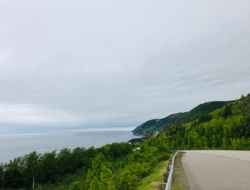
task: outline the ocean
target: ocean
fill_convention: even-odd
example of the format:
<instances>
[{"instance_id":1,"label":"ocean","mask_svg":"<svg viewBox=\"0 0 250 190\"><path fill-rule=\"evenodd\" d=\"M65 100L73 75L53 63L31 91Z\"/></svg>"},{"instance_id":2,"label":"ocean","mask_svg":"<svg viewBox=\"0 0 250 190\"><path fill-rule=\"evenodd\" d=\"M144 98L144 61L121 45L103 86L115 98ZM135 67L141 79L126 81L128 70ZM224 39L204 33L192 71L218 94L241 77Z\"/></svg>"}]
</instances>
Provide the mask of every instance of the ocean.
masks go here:
<instances>
[{"instance_id":1,"label":"ocean","mask_svg":"<svg viewBox=\"0 0 250 190\"><path fill-rule=\"evenodd\" d=\"M134 136L132 132L128 131L87 131L85 132L79 132L57 133L49 133L27 134L4 134L0 135L0 162L6 163L15 158L21 156L28 154L35 150L38 153L42 153L50 152L56 149L58 154L61 149L66 148L73 149L77 147L83 147L88 148L92 146L96 148L100 147L106 144L110 144L114 142L126 142L133 138L139 138Z\"/></svg>"}]
</instances>

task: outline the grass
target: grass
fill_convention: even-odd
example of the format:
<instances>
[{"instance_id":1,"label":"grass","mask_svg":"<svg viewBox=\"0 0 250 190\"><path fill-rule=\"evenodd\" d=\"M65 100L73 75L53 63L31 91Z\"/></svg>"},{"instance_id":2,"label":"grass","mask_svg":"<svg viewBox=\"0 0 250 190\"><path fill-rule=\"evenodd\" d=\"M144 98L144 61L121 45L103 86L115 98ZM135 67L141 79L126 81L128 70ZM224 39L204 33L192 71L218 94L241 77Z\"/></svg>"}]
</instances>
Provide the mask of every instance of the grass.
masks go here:
<instances>
[{"instance_id":1,"label":"grass","mask_svg":"<svg viewBox=\"0 0 250 190\"><path fill-rule=\"evenodd\" d=\"M168 163L168 159L167 161L163 161L158 163L155 167L154 169L154 173L153 173L146 177L142 179L141 183L140 184L136 189L137 190L156 190L158 184L163 183L163 172L167 171L166 170L166 167Z\"/></svg>"},{"instance_id":2,"label":"grass","mask_svg":"<svg viewBox=\"0 0 250 190\"><path fill-rule=\"evenodd\" d=\"M174 169L173 176L171 184L171 190L190 190L189 184L183 168L182 166L181 159L183 155L184 154L186 154L182 152L180 154L179 152L175 158Z\"/></svg>"}]
</instances>

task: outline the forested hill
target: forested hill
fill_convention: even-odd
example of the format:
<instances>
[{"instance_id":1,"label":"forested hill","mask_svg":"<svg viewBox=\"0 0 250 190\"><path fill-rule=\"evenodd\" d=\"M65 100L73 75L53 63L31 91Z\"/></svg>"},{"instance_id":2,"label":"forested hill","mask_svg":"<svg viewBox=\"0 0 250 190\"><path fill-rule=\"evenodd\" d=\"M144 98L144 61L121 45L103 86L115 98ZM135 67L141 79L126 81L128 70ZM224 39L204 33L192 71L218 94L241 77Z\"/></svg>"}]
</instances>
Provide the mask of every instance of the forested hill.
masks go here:
<instances>
[{"instance_id":1,"label":"forested hill","mask_svg":"<svg viewBox=\"0 0 250 190\"><path fill-rule=\"evenodd\" d=\"M159 130L167 123L171 121L176 119L184 114L185 113L175 113L177 114L172 114L164 118L160 119L154 119L147 121L136 128L132 131L134 135L143 136L152 136L153 133Z\"/></svg>"},{"instance_id":2,"label":"forested hill","mask_svg":"<svg viewBox=\"0 0 250 190\"><path fill-rule=\"evenodd\" d=\"M212 112L217 109L221 108L231 101L214 101L212 102L207 102L199 105L188 112L172 114L162 119L154 119L147 121L134 129L133 131L134 135L141 136L151 136L157 131L162 131L162 130L172 126L173 125L179 125L185 123L186 123L197 120L200 116L208 114Z\"/></svg>"},{"instance_id":3,"label":"forested hill","mask_svg":"<svg viewBox=\"0 0 250 190\"><path fill-rule=\"evenodd\" d=\"M194 121L198 119L204 115L206 115L214 111L223 107L228 103L234 101L215 101L211 102L207 102L199 105L191 110L192 111L187 112L183 115L177 118L177 119L165 124L163 127L163 129L165 129L172 126L173 125L178 125Z\"/></svg>"},{"instance_id":4,"label":"forested hill","mask_svg":"<svg viewBox=\"0 0 250 190\"><path fill-rule=\"evenodd\" d=\"M221 149L246 150L250 150L250 94L248 94L247 97L242 96L241 99L233 102L229 102L227 105L220 109L218 109L211 113L206 115L203 115L196 120L192 122L186 123L179 125L174 125L166 129L156 137L153 137L147 140L147 144L164 146L168 149Z\"/></svg>"}]
</instances>

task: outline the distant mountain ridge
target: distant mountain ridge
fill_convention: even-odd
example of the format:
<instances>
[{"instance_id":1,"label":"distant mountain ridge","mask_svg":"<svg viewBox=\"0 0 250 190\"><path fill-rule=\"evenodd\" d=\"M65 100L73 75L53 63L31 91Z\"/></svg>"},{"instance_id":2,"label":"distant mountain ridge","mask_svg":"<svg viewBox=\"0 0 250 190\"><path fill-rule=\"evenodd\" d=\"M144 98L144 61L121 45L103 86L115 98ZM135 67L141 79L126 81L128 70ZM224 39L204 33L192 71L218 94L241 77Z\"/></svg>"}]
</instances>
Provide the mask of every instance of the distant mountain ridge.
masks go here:
<instances>
[{"instance_id":1,"label":"distant mountain ridge","mask_svg":"<svg viewBox=\"0 0 250 190\"><path fill-rule=\"evenodd\" d=\"M197 106L188 112L181 112L173 114L161 119L152 119L143 123L137 127L132 131L134 135L147 137L151 136L157 131L161 131L173 125L179 125L197 120L201 115L206 115L212 112L217 109L219 109L225 106L228 102L233 102L231 101L215 101L211 102L206 102Z\"/></svg>"},{"instance_id":2,"label":"distant mountain ridge","mask_svg":"<svg viewBox=\"0 0 250 190\"><path fill-rule=\"evenodd\" d=\"M152 136L154 132L155 132L161 129L163 125L180 116L184 114L185 113L174 113L176 114L172 114L164 118L160 119L154 119L147 121L139 126L137 127L132 131L134 135L139 136Z\"/></svg>"}]
</instances>

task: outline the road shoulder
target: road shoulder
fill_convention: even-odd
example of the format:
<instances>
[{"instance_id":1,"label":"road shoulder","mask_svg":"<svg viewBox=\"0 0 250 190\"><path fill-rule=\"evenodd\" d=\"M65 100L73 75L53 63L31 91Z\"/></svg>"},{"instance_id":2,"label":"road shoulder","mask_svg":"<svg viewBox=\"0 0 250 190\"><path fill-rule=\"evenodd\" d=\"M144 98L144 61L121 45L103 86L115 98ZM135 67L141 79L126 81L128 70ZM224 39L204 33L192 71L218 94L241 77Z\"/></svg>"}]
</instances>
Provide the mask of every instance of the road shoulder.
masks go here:
<instances>
[{"instance_id":1,"label":"road shoulder","mask_svg":"<svg viewBox=\"0 0 250 190\"><path fill-rule=\"evenodd\" d=\"M185 154L184 152L180 152L180 154L179 152L175 158L174 166L174 170L173 175L171 186L171 190L190 190L190 189L189 185L188 180L184 171L181 160L182 158Z\"/></svg>"}]
</instances>

